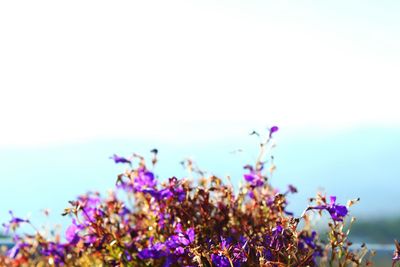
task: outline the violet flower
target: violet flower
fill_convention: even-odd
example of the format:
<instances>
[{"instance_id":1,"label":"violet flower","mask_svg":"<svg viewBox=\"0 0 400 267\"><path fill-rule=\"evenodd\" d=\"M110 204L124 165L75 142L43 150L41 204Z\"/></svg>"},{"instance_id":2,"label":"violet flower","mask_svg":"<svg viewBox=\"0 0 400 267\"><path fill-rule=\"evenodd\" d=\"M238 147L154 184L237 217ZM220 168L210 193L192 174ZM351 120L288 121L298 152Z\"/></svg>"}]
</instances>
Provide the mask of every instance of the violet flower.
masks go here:
<instances>
[{"instance_id":1,"label":"violet flower","mask_svg":"<svg viewBox=\"0 0 400 267\"><path fill-rule=\"evenodd\" d=\"M167 247L173 250L174 250L179 247L185 247L192 243L194 241L195 235L194 228L189 228L185 231L182 230L182 226L181 224L177 224L175 232L177 234L170 236L166 242Z\"/></svg>"},{"instance_id":2,"label":"violet flower","mask_svg":"<svg viewBox=\"0 0 400 267\"><path fill-rule=\"evenodd\" d=\"M79 242L80 238L78 234L82 227L77 226L75 222L75 221L72 222L74 223L70 225L67 229L65 233L66 240L72 245L76 245Z\"/></svg>"},{"instance_id":3,"label":"violet flower","mask_svg":"<svg viewBox=\"0 0 400 267\"><path fill-rule=\"evenodd\" d=\"M96 220L96 216L101 216L103 212L99 207L101 203L101 199L98 193L91 193L91 192L86 195L80 196L79 195L78 199L80 202L82 207L84 220L84 223L88 225Z\"/></svg>"},{"instance_id":4,"label":"violet flower","mask_svg":"<svg viewBox=\"0 0 400 267\"><path fill-rule=\"evenodd\" d=\"M142 168L138 170L138 174L137 177L134 178L133 187L134 191L137 192L142 192L144 189L149 188L154 188L157 184L157 182L153 173Z\"/></svg>"},{"instance_id":5,"label":"violet flower","mask_svg":"<svg viewBox=\"0 0 400 267\"><path fill-rule=\"evenodd\" d=\"M18 254L20 250L20 245L21 247L20 243L18 243L14 245L11 249L7 251L6 255L9 257L15 259Z\"/></svg>"},{"instance_id":6,"label":"violet flower","mask_svg":"<svg viewBox=\"0 0 400 267\"><path fill-rule=\"evenodd\" d=\"M256 187L260 187L264 185L263 177L260 175L254 172L252 172L248 174L244 174L244 179L248 182L253 186Z\"/></svg>"},{"instance_id":7,"label":"violet flower","mask_svg":"<svg viewBox=\"0 0 400 267\"><path fill-rule=\"evenodd\" d=\"M148 187L141 190L143 193L147 193L149 194L158 200L169 199L175 197L181 202L185 200L186 198L186 192L182 186L178 183L177 182L175 177L171 178L170 179L170 183L168 187L160 190L155 189L155 185L151 184L154 187Z\"/></svg>"},{"instance_id":8,"label":"violet flower","mask_svg":"<svg viewBox=\"0 0 400 267\"><path fill-rule=\"evenodd\" d=\"M319 210L325 210L329 212L331 216L332 219L337 222L338 221L343 221L343 218L348 214L348 210L346 207L346 206L336 204L336 198L335 196L331 196L330 199L330 203L328 203L320 205L314 207L310 207L306 210L314 209Z\"/></svg>"},{"instance_id":9,"label":"violet flower","mask_svg":"<svg viewBox=\"0 0 400 267\"><path fill-rule=\"evenodd\" d=\"M158 242L153 245L151 240L151 245L147 248L142 249L138 254L139 258L144 259L156 259L164 257L167 257L167 262L171 263L177 260L179 256L185 253L185 248L194 242L195 236L194 228L188 228L185 232L182 228L182 224L177 224L175 228L175 234L171 236L164 242ZM169 253L172 252L172 254Z\"/></svg>"},{"instance_id":10,"label":"violet flower","mask_svg":"<svg viewBox=\"0 0 400 267\"><path fill-rule=\"evenodd\" d=\"M274 133L278 131L279 129L279 127L278 126L274 126L270 128L269 133L269 138L271 138L273 134Z\"/></svg>"},{"instance_id":11,"label":"violet flower","mask_svg":"<svg viewBox=\"0 0 400 267\"><path fill-rule=\"evenodd\" d=\"M45 245L47 246L43 248L42 247L41 254L45 256L50 256L54 259L54 263L58 266L65 262L65 250L66 246L65 245L53 242L49 242Z\"/></svg>"},{"instance_id":12,"label":"violet flower","mask_svg":"<svg viewBox=\"0 0 400 267\"><path fill-rule=\"evenodd\" d=\"M17 217L16 218L11 210L10 209L9 213L11 216L11 220L8 221L8 223L4 223L3 226L5 229L5 234L8 234L10 230L14 230L19 227L20 224L23 223L29 223L29 221L28 219L24 219Z\"/></svg>"},{"instance_id":13,"label":"violet flower","mask_svg":"<svg viewBox=\"0 0 400 267\"><path fill-rule=\"evenodd\" d=\"M286 235L287 235L287 233L280 223L278 223L277 226L272 229L272 233L271 236L267 236L266 239L268 243L269 240L269 247L275 250L279 250L284 249L287 245L288 240L289 240Z\"/></svg>"},{"instance_id":14,"label":"violet flower","mask_svg":"<svg viewBox=\"0 0 400 267\"><path fill-rule=\"evenodd\" d=\"M211 256L212 262L215 266L224 267L229 267L231 266L228 258L223 255L223 254L219 252L218 254L212 254Z\"/></svg>"},{"instance_id":15,"label":"violet flower","mask_svg":"<svg viewBox=\"0 0 400 267\"><path fill-rule=\"evenodd\" d=\"M160 242L156 243L147 248L143 249L138 253L138 257L142 259L156 259L161 258L167 255L166 249L166 245L164 243Z\"/></svg>"},{"instance_id":16,"label":"violet flower","mask_svg":"<svg viewBox=\"0 0 400 267\"><path fill-rule=\"evenodd\" d=\"M129 160L123 157L119 156L115 154L111 157L109 158L115 161L114 162L117 164L120 163L127 164L125 163L129 164L133 163Z\"/></svg>"}]
</instances>

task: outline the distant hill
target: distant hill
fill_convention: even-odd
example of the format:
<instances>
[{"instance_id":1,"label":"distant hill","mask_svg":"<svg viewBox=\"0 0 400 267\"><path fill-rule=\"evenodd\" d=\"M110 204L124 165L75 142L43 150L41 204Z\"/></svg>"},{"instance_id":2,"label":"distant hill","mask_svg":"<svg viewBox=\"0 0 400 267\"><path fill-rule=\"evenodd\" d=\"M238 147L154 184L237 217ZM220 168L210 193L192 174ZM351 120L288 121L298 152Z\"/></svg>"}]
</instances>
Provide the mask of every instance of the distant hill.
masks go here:
<instances>
[{"instance_id":1,"label":"distant hill","mask_svg":"<svg viewBox=\"0 0 400 267\"><path fill-rule=\"evenodd\" d=\"M356 240L362 242L372 243L387 244L392 244L395 239L400 240L400 217L396 218L388 218L380 219L376 218L367 220L368 219L360 219L354 224L350 235L352 240Z\"/></svg>"}]
</instances>

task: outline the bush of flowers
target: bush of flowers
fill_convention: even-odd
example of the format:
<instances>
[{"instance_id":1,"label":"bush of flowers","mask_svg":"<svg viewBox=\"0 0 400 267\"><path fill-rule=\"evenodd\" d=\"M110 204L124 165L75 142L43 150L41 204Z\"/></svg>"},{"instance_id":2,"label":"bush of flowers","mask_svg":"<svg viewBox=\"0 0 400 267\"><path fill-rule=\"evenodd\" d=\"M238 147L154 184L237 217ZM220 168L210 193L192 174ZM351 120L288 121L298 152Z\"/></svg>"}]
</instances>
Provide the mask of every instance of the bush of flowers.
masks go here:
<instances>
[{"instance_id":1,"label":"bush of flowers","mask_svg":"<svg viewBox=\"0 0 400 267\"><path fill-rule=\"evenodd\" d=\"M285 266L371 266L371 254L364 244L359 248L353 248L348 236L354 218L348 218L349 208L357 200L349 201L346 205L338 204L336 197L319 194L311 200L300 217L296 217L287 210L287 198L298 190L290 185L286 191L280 192L271 185L269 179L274 167L270 161L265 160L266 154L273 145L273 136L279 127L273 126L266 134L265 138L260 138L260 153L255 163L244 166L243 182L237 191L231 184L216 176L209 176L197 168L193 161L187 160L183 164L189 171L188 178L172 177L160 183L153 171L158 159L156 149L152 150L152 161L148 164L142 156L135 154L126 158L115 155L111 158L117 163L127 165L127 170L117 176L115 191L104 197L95 192L90 192L71 202L62 215L71 217L71 223L65 232L64 238L60 233L43 233L35 228L30 220L17 217L11 212L11 219L4 225L7 233L13 233L14 246L0 255L0 266L215 266L228 267L251 266L279 267ZM329 219L328 238L318 235L311 222L312 216L325 214ZM21 235L17 229L22 224L33 225L34 233ZM397 243L393 264L400 260L400 247Z\"/></svg>"}]
</instances>

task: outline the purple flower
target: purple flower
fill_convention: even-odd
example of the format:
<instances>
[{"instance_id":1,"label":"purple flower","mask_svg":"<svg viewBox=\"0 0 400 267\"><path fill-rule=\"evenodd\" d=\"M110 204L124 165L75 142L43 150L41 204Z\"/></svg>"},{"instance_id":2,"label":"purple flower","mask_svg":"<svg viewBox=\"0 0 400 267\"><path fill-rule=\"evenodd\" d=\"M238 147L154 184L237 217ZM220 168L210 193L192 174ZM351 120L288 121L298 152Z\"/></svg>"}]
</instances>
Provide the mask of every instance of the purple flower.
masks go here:
<instances>
[{"instance_id":1,"label":"purple flower","mask_svg":"<svg viewBox=\"0 0 400 267\"><path fill-rule=\"evenodd\" d=\"M300 241L299 246L300 248L304 248L305 246L306 245L311 248L314 249L316 248L315 240L316 236L316 232L314 231L312 231L311 235L302 234L299 238L301 242Z\"/></svg>"},{"instance_id":2,"label":"purple flower","mask_svg":"<svg viewBox=\"0 0 400 267\"><path fill-rule=\"evenodd\" d=\"M14 259L17 258L18 254L25 248L27 248L31 247L31 244L29 244L18 236L16 234L13 238L15 245L10 249L6 252L6 256Z\"/></svg>"},{"instance_id":3,"label":"purple flower","mask_svg":"<svg viewBox=\"0 0 400 267\"><path fill-rule=\"evenodd\" d=\"M182 228L181 224L177 224L175 231L176 234L169 237L167 241L166 242L167 247L171 249L175 249L180 246L187 246L193 242L195 237L195 235L194 228L189 228L185 231L182 230Z\"/></svg>"},{"instance_id":4,"label":"purple flower","mask_svg":"<svg viewBox=\"0 0 400 267\"><path fill-rule=\"evenodd\" d=\"M75 245L79 242L80 238L78 234L80 227L79 227L74 223L67 228L65 235L67 240L71 245Z\"/></svg>"},{"instance_id":5,"label":"purple flower","mask_svg":"<svg viewBox=\"0 0 400 267\"><path fill-rule=\"evenodd\" d=\"M292 185L288 185L288 189L287 193L289 193L289 192L293 194L298 192L296 187L295 187Z\"/></svg>"},{"instance_id":6,"label":"purple flower","mask_svg":"<svg viewBox=\"0 0 400 267\"><path fill-rule=\"evenodd\" d=\"M347 215L348 211L346 207L342 205L337 205L336 202L336 198L335 196L331 196L330 199L330 203L326 208L330 214L333 220L338 221L343 221L343 218Z\"/></svg>"},{"instance_id":7,"label":"purple flower","mask_svg":"<svg viewBox=\"0 0 400 267\"><path fill-rule=\"evenodd\" d=\"M167 255L166 248L165 244L159 242L155 244L150 246L149 248L142 249L138 254L139 258L144 259L151 259L149 258L156 259L161 258Z\"/></svg>"},{"instance_id":8,"label":"purple flower","mask_svg":"<svg viewBox=\"0 0 400 267\"><path fill-rule=\"evenodd\" d=\"M191 227L187 229L186 234L188 238L190 243L194 242L195 236L195 232L193 227Z\"/></svg>"},{"instance_id":9,"label":"purple flower","mask_svg":"<svg viewBox=\"0 0 400 267\"><path fill-rule=\"evenodd\" d=\"M43 248L42 247L41 254L45 256L51 256L54 260L55 265L60 267L61 263L65 262L65 250L66 246L65 245L53 242L49 242L45 245L47 246Z\"/></svg>"},{"instance_id":10,"label":"purple flower","mask_svg":"<svg viewBox=\"0 0 400 267\"><path fill-rule=\"evenodd\" d=\"M152 242L152 237L150 240L151 245L147 248L142 249L138 254L139 258L144 259L156 259L164 257L167 257L166 261L172 264L174 262L179 258L179 256L185 253L185 248L189 245L194 242L195 237L195 233L193 228L188 228L185 232L182 228L182 224L177 224L175 228L175 234L171 236L164 242L159 242L153 245Z\"/></svg>"},{"instance_id":11,"label":"purple flower","mask_svg":"<svg viewBox=\"0 0 400 267\"><path fill-rule=\"evenodd\" d=\"M247 246L248 240L246 240L242 235L240 238L240 242L233 247L233 250L234 262L247 262L247 256L245 252L245 247Z\"/></svg>"},{"instance_id":12,"label":"purple flower","mask_svg":"<svg viewBox=\"0 0 400 267\"><path fill-rule=\"evenodd\" d=\"M176 248L174 253L177 255L181 255L184 254L185 250L183 247L178 247Z\"/></svg>"},{"instance_id":13,"label":"purple flower","mask_svg":"<svg viewBox=\"0 0 400 267\"><path fill-rule=\"evenodd\" d=\"M159 193L158 196L159 199L168 199L173 197L174 195L171 189L170 188L167 188L163 189L157 192Z\"/></svg>"},{"instance_id":14,"label":"purple flower","mask_svg":"<svg viewBox=\"0 0 400 267\"><path fill-rule=\"evenodd\" d=\"M247 257L244 250L246 246L247 242L245 238L241 236L240 238L240 242L234 245L232 244L233 240L232 238L228 238L220 237L221 241L219 250L211 255L212 262L216 266L231 266L231 263L229 259L226 255L231 252L233 254L230 258L234 267L240 267L242 263L247 261Z\"/></svg>"},{"instance_id":15,"label":"purple flower","mask_svg":"<svg viewBox=\"0 0 400 267\"><path fill-rule=\"evenodd\" d=\"M115 154L111 157L109 158L115 161L114 162L118 164L119 163L126 163L131 164L131 161L123 157L119 156Z\"/></svg>"},{"instance_id":16,"label":"purple flower","mask_svg":"<svg viewBox=\"0 0 400 267\"><path fill-rule=\"evenodd\" d=\"M348 213L346 206L336 204L336 198L335 196L331 196L330 199L330 203L323 204L315 207L309 207L308 210L310 209L325 210L329 212L331 216L331 218L335 221L343 221L343 219Z\"/></svg>"},{"instance_id":17,"label":"purple flower","mask_svg":"<svg viewBox=\"0 0 400 267\"><path fill-rule=\"evenodd\" d=\"M229 267L231 266L229 261L227 257L226 257L221 253L217 253L219 254L212 254L211 256L212 262L215 266L222 267Z\"/></svg>"},{"instance_id":18,"label":"purple flower","mask_svg":"<svg viewBox=\"0 0 400 267\"><path fill-rule=\"evenodd\" d=\"M244 174L244 179L248 182L253 186L255 187L259 187L264 185L263 177L260 175L254 172L252 172L248 174Z\"/></svg>"},{"instance_id":19,"label":"purple flower","mask_svg":"<svg viewBox=\"0 0 400 267\"><path fill-rule=\"evenodd\" d=\"M174 178L170 178L170 183L168 187L160 190L155 189L155 184L149 184L154 187L149 188L147 188L140 190L144 193L148 193L149 194L158 200L166 199L170 199L174 197L175 197L181 202L185 200L186 198L186 192L184 188L178 182L177 184L177 180L174 176Z\"/></svg>"},{"instance_id":20,"label":"purple flower","mask_svg":"<svg viewBox=\"0 0 400 267\"><path fill-rule=\"evenodd\" d=\"M133 261L133 257L132 256L129 252L130 251L124 251L124 254L128 262L132 262Z\"/></svg>"},{"instance_id":21,"label":"purple flower","mask_svg":"<svg viewBox=\"0 0 400 267\"><path fill-rule=\"evenodd\" d=\"M287 233L280 223L278 223L276 227L272 229L272 235L266 237L267 243L269 243L269 247L270 247L275 250L280 250L286 247L287 243L289 239L287 237Z\"/></svg>"},{"instance_id":22,"label":"purple flower","mask_svg":"<svg viewBox=\"0 0 400 267\"><path fill-rule=\"evenodd\" d=\"M83 195L78 197L78 199L81 205L83 212L84 220L85 218L84 223L88 225L96 220L96 216L100 216L104 213L103 212L99 207L101 203L101 199L99 194L95 192L90 192L86 195Z\"/></svg>"},{"instance_id":23,"label":"purple flower","mask_svg":"<svg viewBox=\"0 0 400 267\"><path fill-rule=\"evenodd\" d=\"M237 245L233 247L233 250L234 262L238 261L241 262L245 262L247 261L247 257L245 253L243 248L238 245Z\"/></svg>"},{"instance_id":24,"label":"purple flower","mask_svg":"<svg viewBox=\"0 0 400 267\"><path fill-rule=\"evenodd\" d=\"M211 255L211 259L214 266L223 267L231 267L231 265L229 259L220 252L219 253L215 253ZM236 260L232 260L231 258L234 267L240 267L241 265L241 261L234 259Z\"/></svg>"},{"instance_id":25,"label":"purple flower","mask_svg":"<svg viewBox=\"0 0 400 267\"><path fill-rule=\"evenodd\" d=\"M8 223L4 223L3 226L5 229L5 233L8 234L10 229L14 230L19 227L20 224L23 223L29 223L29 220L27 219L22 219L18 217L15 217L12 211L10 209L9 214L11 215L11 219Z\"/></svg>"},{"instance_id":26,"label":"purple flower","mask_svg":"<svg viewBox=\"0 0 400 267\"><path fill-rule=\"evenodd\" d=\"M274 133L278 131L279 129L279 127L278 126L274 126L270 128L269 134L269 138L271 138L273 134Z\"/></svg>"},{"instance_id":27,"label":"purple flower","mask_svg":"<svg viewBox=\"0 0 400 267\"><path fill-rule=\"evenodd\" d=\"M20 243L15 244L10 250L8 250L6 255L9 257L15 259L18 254L20 250Z\"/></svg>"},{"instance_id":28,"label":"purple flower","mask_svg":"<svg viewBox=\"0 0 400 267\"><path fill-rule=\"evenodd\" d=\"M153 173L142 168L143 169L139 169L137 175L134 179L133 186L134 191L137 192L142 192L144 189L149 188L153 188L157 185L157 181L156 181Z\"/></svg>"}]
</instances>

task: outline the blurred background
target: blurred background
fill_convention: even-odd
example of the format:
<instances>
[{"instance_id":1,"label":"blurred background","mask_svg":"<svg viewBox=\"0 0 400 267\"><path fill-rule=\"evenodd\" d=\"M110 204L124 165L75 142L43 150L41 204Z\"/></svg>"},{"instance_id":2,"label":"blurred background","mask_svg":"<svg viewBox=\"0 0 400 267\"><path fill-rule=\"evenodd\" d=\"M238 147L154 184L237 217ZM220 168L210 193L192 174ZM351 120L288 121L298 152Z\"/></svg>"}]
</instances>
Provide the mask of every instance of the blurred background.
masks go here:
<instances>
[{"instance_id":1,"label":"blurred background","mask_svg":"<svg viewBox=\"0 0 400 267\"><path fill-rule=\"evenodd\" d=\"M116 175L125 168L115 165L109 158L113 153L128 156L134 151L148 157L152 148L159 148L160 163L155 172L162 178L186 175L179 163L185 157L192 157L201 168L222 176L230 175L235 184L242 180L243 165L254 161L258 147L258 140L248 134L252 131L266 132L268 126L277 125L281 128L276 135L275 162L277 170L270 182L283 190L289 184L297 185L299 193L290 198L290 208L299 215L307 204L307 199L320 190L337 196L340 203L360 196L361 200L351 211L358 219L353 235L355 241L367 241L374 244L388 244L400 236L399 178L400 174L400 113L398 102L400 59L400 3L396 1L278 1L180 1L123 1L111 3L104 1L32 2L26 1L0 2L0 221L7 221L9 208L21 217L28 216L35 222L64 223L60 215L69 200L88 190L97 190L104 193L113 187ZM44 219L41 212L46 207L52 211L50 219ZM242 148L242 153L231 153Z\"/></svg>"}]
</instances>

